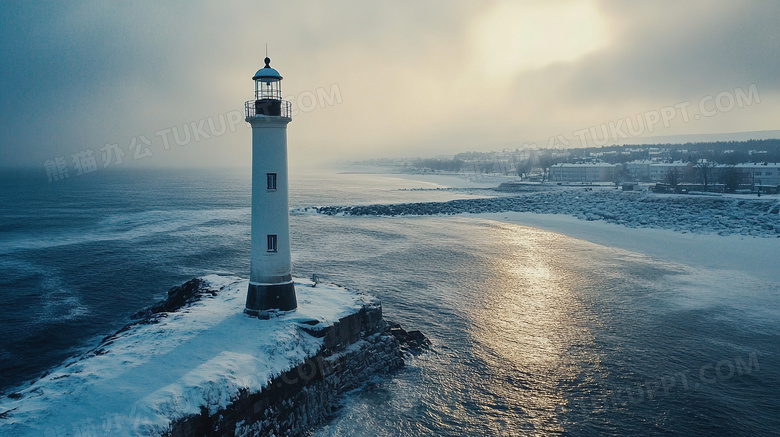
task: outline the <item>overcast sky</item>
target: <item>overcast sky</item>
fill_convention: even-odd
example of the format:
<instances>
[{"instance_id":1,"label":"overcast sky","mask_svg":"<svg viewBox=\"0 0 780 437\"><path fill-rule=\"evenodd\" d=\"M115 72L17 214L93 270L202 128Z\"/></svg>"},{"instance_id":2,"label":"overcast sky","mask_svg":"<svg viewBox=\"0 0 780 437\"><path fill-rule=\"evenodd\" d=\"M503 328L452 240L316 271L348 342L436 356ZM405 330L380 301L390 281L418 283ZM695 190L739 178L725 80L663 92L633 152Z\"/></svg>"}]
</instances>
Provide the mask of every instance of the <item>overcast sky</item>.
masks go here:
<instances>
[{"instance_id":1,"label":"overcast sky","mask_svg":"<svg viewBox=\"0 0 780 437\"><path fill-rule=\"evenodd\" d=\"M422 156L519 146L533 142L544 148L551 137L558 146L596 138L597 142L631 142L641 136L773 130L780 128L780 1L673 0L633 1L604 0L486 1L259 1L113 2L101 1L3 2L0 23L2 72L0 165L44 166L44 161L91 150L100 162L106 157L106 145L117 144L126 162L158 166L247 166L251 131L242 119L243 103L253 96L252 74L262 66L266 42L273 66L283 75L282 90L298 109L288 130L291 165L349 157Z\"/></svg>"}]
</instances>

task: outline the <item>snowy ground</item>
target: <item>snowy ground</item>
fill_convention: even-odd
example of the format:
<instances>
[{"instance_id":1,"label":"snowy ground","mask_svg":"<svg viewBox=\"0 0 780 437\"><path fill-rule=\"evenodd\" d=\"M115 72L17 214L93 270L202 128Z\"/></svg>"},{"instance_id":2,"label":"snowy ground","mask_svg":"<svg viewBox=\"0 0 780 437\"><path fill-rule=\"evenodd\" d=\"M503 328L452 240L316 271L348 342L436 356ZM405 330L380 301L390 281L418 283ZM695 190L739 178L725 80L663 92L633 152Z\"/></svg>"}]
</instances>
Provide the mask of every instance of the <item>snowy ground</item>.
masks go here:
<instances>
[{"instance_id":1,"label":"snowy ground","mask_svg":"<svg viewBox=\"0 0 780 437\"><path fill-rule=\"evenodd\" d=\"M445 202L426 202L388 205L336 206L318 207L310 210L329 215L426 215L474 213L527 212L539 214L564 214L588 221L603 221L633 228L649 228L673 230L682 233L691 233L756 236L775 238L780 237L780 201L777 197L747 198L720 196L663 195L646 192L625 192L614 189L597 187L593 189L552 187L550 191L520 193L516 195L479 199L462 199Z\"/></svg>"},{"instance_id":2,"label":"snowy ground","mask_svg":"<svg viewBox=\"0 0 780 437\"><path fill-rule=\"evenodd\" d=\"M299 305L297 310L269 320L259 320L242 314L248 282L239 278L210 275L204 278L214 294L178 311L158 318L158 323L138 324L120 333L94 350L70 360L43 377L6 398L0 398L0 436L100 436L159 435L172 419L199 413L202 406L213 413L236 397L240 389L258 391L272 378L300 363L317 352L323 341L300 331L300 322L316 320L325 326L357 310L374 299L339 287L321 284L314 288L307 281L295 282Z\"/></svg>"},{"instance_id":3,"label":"snowy ground","mask_svg":"<svg viewBox=\"0 0 780 437\"><path fill-rule=\"evenodd\" d=\"M778 240L771 238L760 238L738 235L723 236L689 233L685 234L665 229L634 229L602 221L583 221L571 216L522 212L504 212L466 215L472 217L531 227L558 233L604 246L646 255L652 258L689 266L698 271L729 271L729 275L755 278L777 284L780 283L780 271L777 267L778 257Z\"/></svg>"}]
</instances>

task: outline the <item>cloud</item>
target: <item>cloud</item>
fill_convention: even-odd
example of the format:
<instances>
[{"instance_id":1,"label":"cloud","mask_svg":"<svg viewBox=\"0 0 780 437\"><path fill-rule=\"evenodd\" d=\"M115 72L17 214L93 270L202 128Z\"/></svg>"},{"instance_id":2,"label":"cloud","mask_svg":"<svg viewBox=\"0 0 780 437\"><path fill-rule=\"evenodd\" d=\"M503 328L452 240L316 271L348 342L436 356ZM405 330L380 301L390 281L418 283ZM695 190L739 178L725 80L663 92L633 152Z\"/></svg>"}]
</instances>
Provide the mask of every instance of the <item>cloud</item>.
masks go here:
<instances>
[{"instance_id":1,"label":"cloud","mask_svg":"<svg viewBox=\"0 0 780 437\"><path fill-rule=\"evenodd\" d=\"M297 114L288 131L292 161L360 156L427 155L524 143L664 106L755 83L761 93L761 104L699 123L678 126L679 133L708 133L735 130L774 129L778 113L779 28L771 21L780 14L780 4L758 0L736 3L724 0L684 2L595 1L491 2L450 1L371 3L352 0L280 2L234 1L228 2L116 3L81 1L62 3L10 3L0 21L3 63L0 111L6 129L0 151L1 162L39 166L47 159L116 142L125 148L135 136L145 135L154 142L154 157L138 163L149 165L246 165L250 132L246 127L212 139L164 150L154 133L241 109L252 93L251 75L261 66L267 42L272 63L284 75L283 92L294 98L338 89L340 101Z\"/></svg>"},{"instance_id":2,"label":"cloud","mask_svg":"<svg viewBox=\"0 0 780 437\"><path fill-rule=\"evenodd\" d=\"M601 9L609 19L616 34L611 47L580 64L570 79L569 91L580 99L621 99L628 95L642 97L662 95L672 99L687 95L696 95L748 83L760 83L765 90L776 90L778 85L776 72L780 62L780 47L776 44L778 31L773 22L780 12L780 4L762 1L737 3L726 1L677 2L664 0L651 3L636 2L601 1Z\"/></svg>"},{"instance_id":3,"label":"cloud","mask_svg":"<svg viewBox=\"0 0 780 437\"><path fill-rule=\"evenodd\" d=\"M780 59L779 47L771 41L778 41L779 30L770 23L780 10L780 5L770 2L644 2L600 1L599 7L609 28L611 40L605 47L573 62L563 62L519 74L516 78L506 105L507 111L522 107L530 99L543 117L534 117L532 121L551 135L560 134L570 135L572 131L682 102L690 102L695 106L702 97L755 84L763 97L760 105L695 123L681 124L667 133L714 133L777 128L771 120L779 115L777 96L779 82L776 73Z\"/></svg>"}]
</instances>

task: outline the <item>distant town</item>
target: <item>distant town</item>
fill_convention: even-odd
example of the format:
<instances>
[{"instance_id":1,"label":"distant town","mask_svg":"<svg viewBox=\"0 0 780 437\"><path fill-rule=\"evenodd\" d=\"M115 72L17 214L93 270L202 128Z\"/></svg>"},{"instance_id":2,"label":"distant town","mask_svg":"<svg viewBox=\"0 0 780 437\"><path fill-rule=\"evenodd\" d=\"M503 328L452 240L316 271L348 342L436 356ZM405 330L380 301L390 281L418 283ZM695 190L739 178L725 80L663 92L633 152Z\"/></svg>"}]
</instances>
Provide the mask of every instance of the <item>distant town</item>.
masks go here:
<instances>
[{"instance_id":1,"label":"distant town","mask_svg":"<svg viewBox=\"0 0 780 437\"><path fill-rule=\"evenodd\" d=\"M574 184L612 183L631 189L634 182L655 184L650 188L658 192L685 192L758 193L775 194L780 186L780 139L668 144L622 145L600 147L559 149L529 148L506 149L492 152L468 152L434 158L378 159L360 162L365 165L398 167L405 172L419 173L438 172L512 175L522 182Z\"/></svg>"}]
</instances>

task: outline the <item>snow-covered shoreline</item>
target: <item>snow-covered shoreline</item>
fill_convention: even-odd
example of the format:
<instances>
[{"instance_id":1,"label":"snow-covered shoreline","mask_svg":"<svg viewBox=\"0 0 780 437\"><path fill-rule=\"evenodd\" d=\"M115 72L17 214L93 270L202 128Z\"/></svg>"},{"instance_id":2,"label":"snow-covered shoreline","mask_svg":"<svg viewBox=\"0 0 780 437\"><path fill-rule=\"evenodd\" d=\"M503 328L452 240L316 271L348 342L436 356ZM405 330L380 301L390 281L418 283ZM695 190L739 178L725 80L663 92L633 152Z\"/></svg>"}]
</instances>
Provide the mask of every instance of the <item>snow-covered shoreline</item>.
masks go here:
<instances>
[{"instance_id":1,"label":"snow-covered shoreline","mask_svg":"<svg viewBox=\"0 0 780 437\"><path fill-rule=\"evenodd\" d=\"M320 330L379 302L373 298L336 286L324 284L313 287L306 281L296 282L299 309L268 320L260 320L242 314L247 282L240 278L211 275L203 278L202 298L173 312L161 311L106 338L97 348L67 361L41 378L0 400L0 434L9 436L162 435L175 420L207 413L216 415L242 393L259 392L274 378L304 362L319 352L325 340L308 332Z\"/></svg>"},{"instance_id":2,"label":"snow-covered shoreline","mask_svg":"<svg viewBox=\"0 0 780 437\"><path fill-rule=\"evenodd\" d=\"M547 191L537 191L493 198L461 199L444 202L429 202L349 206L324 206L300 210L295 212L313 211L329 215L374 215L387 216L410 215L446 215L472 213L529 212L540 214L559 214L572 216L585 221L603 221L631 228L643 228L666 229L684 233L692 233L753 236L775 238L780 237L780 202L775 197L770 199L673 195L662 195L646 192L625 192L613 189L560 188Z\"/></svg>"}]
</instances>

